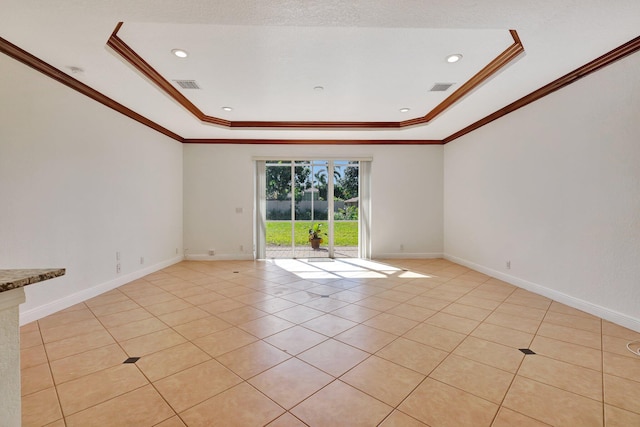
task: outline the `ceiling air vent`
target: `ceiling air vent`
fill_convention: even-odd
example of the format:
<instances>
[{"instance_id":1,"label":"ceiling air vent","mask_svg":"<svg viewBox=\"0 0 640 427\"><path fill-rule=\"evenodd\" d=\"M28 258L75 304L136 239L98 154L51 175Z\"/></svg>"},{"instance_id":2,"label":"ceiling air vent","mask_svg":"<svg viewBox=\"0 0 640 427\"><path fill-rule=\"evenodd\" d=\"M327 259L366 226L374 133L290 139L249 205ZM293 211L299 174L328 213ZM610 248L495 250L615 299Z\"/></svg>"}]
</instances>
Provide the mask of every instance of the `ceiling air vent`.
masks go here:
<instances>
[{"instance_id":1,"label":"ceiling air vent","mask_svg":"<svg viewBox=\"0 0 640 427\"><path fill-rule=\"evenodd\" d=\"M174 82L178 84L181 88L186 89L200 89L200 88L195 80L174 80Z\"/></svg>"},{"instance_id":2,"label":"ceiling air vent","mask_svg":"<svg viewBox=\"0 0 640 427\"><path fill-rule=\"evenodd\" d=\"M437 83L429 90L433 92L438 92L447 91L450 87L454 85L456 83Z\"/></svg>"}]
</instances>

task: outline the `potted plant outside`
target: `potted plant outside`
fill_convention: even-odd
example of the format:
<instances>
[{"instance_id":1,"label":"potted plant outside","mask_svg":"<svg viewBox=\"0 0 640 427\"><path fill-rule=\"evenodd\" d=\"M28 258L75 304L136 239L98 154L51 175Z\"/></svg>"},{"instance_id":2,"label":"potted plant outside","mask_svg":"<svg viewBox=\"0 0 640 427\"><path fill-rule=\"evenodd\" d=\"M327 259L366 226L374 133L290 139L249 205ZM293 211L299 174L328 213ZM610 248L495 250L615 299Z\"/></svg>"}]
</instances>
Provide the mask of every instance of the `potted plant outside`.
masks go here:
<instances>
[{"instance_id":1,"label":"potted plant outside","mask_svg":"<svg viewBox=\"0 0 640 427\"><path fill-rule=\"evenodd\" d=\"M321 235L326 233L321 233L321 229L322 223L314 223L309 230L309 241L311 244L312 249L316 250L319 249L320 245L323 241Z\"/></svg>"}]
</instances>

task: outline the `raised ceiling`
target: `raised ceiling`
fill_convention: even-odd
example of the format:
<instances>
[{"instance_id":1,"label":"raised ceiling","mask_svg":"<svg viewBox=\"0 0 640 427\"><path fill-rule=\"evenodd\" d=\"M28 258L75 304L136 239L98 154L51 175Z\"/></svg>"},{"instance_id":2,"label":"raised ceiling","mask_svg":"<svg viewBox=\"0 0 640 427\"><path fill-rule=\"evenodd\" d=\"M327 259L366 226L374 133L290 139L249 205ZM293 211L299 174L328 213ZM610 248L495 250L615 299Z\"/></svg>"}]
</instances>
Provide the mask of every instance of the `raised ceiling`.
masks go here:
<instances>
[{"instance_id":1,"label":"raised ceiling","mask_svg":"<svg viewBox=\"0 0 640 427\"><path fill-rule=\"evenodd\" d=\"M391 1L238 1L114 0L95 2L64 0L53 2L29 0L3 0L0 27L1 37L151 121L186 139L442 140L639 35L640 31L640 1L628 0L538 1L531 5L507 0ZM106 44L120 21L117 37L203 115L196 114ZM473 78L515 42L511 30L516 30L525 52L514 55L482 80ZM329 130L318 123L405 123L431 114L430 119L411 126L345 126ZM174 80L195 80L201 89L182 89ZM307 126L259 126L275 122L306 122ZM435 83L454 83L446 92L430 92ZM176 47L190 52L188 58L180 59L170 53ZM452 65L445 61L446 55L463 54L462 60ZM451 98L466 83L469 90Z\"/></svg>"}]
</instances>

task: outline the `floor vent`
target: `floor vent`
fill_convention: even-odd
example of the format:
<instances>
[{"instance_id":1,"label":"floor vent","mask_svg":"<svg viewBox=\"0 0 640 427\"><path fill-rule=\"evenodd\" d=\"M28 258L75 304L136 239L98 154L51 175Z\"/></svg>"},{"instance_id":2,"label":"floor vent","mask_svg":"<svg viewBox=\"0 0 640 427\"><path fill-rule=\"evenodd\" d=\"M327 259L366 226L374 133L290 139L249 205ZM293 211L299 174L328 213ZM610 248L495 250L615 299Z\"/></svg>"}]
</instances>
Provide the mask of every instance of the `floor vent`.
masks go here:
<instances>
[{"instance_id":1,"label":"floor vent","mask_svg":"<svg viewBox=\"0 0 640 427\"><path fill-rule=\"evenodd\" d=\"M174 80L174 82L178 84L181 88L186 89L201 89L195 80Z\"/></svg>"},{"instance_id":2,"label":"floor vent","mask_svg":"<svg viewBox=\"0 0 640 427\"><path fill-rule=\"evenodd\" d=\"M126 364L135 363L141 358L139 357L128 357L123 363Z\"/></svg>"},{"instance_id":3,"label":"floor vent","mask_svg":"<svg viewBox=\"0 0 640 427\"><path fill-rule=\"evenodd\" d=\"M526 355L533 355L537 354L530 349L526 348L527 349L519 349L520 351Z\"/></svg>"}]
</instances>

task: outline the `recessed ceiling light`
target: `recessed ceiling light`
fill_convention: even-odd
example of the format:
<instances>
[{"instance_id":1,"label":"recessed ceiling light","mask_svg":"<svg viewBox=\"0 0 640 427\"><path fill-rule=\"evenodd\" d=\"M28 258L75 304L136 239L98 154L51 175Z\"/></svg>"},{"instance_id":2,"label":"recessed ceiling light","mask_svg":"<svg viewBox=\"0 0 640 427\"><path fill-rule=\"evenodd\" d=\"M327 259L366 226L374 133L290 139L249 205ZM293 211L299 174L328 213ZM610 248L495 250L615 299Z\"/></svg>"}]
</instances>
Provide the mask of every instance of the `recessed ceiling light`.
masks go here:
<instances>
[{"instance_id":1,"label":"recessed ceiling light","mask_svg":"<svg viewBox=\"0 0 640 427\"><path fill-rule=\"evenodd\" d=\"M410 109L410 108L402 108L399 110L401 113L405 113L411 110Z\"/></svg>"},{"instance_id":2,"label":"recessed ceiling light","mask_svg":"<svg viewBox=\"0 0 640 427\"><path fill-rule=\"evenodd\" d=\"M222 110L229 112L234 110L233 109L232 107L224 106L226 107L222 107Z\"/></svg>"},{"instance_id":3,"label":"recessed ceiling light","mask_svg":"<svg viewBox=\"0 0 640 427\"><path fill-rule=\"evenodd\" d=\"M189 54L185 51L181 49L173 49L171 52L176 56L180 58L186 58L188 55Z\"/></svg>"},{"instance_id":4,"label":"recessed ceiling light","mask_svg":"<svg viewBox=\"0 0 640 427\"><path fill-rule=\"evenodd\" d=\"M324 89L324 87L322 86L315 86L313 89L316 91L323 91Z\"/></svg>"},{"instance_id":5,"label":"recessed ceiling light","mask_svg":"<svg viewBox=\"0 0 640 427\"><path fill-rule=\"evenodd\" d=\"M453 63L457 62L462 59L463 56L460 54L451 54L453 55L449 55L446 59L448 63Z\"/></svg>"}]
</instances>

